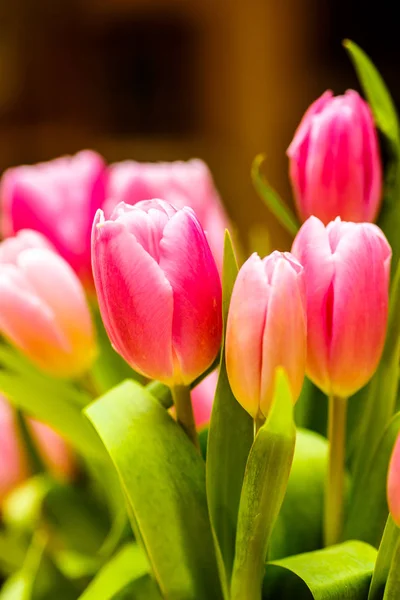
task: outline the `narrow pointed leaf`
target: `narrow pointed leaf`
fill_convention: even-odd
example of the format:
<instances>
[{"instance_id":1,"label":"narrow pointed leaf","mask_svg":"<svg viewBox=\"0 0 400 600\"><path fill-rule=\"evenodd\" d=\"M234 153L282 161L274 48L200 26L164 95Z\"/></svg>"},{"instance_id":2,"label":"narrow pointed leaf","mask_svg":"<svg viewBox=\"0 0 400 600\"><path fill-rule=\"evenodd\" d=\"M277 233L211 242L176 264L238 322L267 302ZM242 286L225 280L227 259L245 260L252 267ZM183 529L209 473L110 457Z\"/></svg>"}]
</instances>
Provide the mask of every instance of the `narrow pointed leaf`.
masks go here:
<instances>
[{"instance_id":1,"label":"narrow pointed leaf","mask_svg":"<svg viewBox=\"0 0 400 600\"><path fill-rule=\"evenodd\" d=\"M393 556L389 573L384 593L383 600L398 600L400 596L400 539L399 539L394 550Z\"/></svg>"},{"instance_id":2,"label":"narrow pointed leaf","mask_svg":"<svg viewBox=\"0 0 400 600\"><path fill-rule=\"evenodd\" d=\"M400 530L395 524L391 516L389 515L385 528L383 536L380 544L368 597L368 600L382 600L386 583L389 573L393 555L400 538Z\"/></svg>"}]
</instances>

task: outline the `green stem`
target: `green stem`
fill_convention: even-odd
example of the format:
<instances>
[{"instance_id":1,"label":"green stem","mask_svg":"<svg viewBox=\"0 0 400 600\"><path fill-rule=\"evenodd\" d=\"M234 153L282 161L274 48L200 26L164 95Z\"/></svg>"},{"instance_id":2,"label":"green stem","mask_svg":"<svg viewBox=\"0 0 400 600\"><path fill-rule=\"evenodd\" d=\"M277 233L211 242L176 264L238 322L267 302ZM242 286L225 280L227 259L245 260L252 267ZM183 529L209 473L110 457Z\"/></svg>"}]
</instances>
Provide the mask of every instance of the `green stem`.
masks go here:
<instances>
[{"instance_id":1,"label":"green stem","mask_svg":"<svg viewBox=\"0 0 400 600\"><path fill-rule=\"evenodd\" d=\"M200 448L198 436L195 424L193 410L190 393L190 388L186 386L178 386L171 387L171 391L175 407L177 420L197 449L200 451Z\"/></svg>"},{"instance_id":2,"label":"green stem","mask_svg":"<svg viewBox=\"0 0 400 600\"><path fill-rule=\"evenodd\" d=\"M329 455L328 474L325 497L324 540L326 546L330 546L339 542L342 534L343 520L344 491L345 475L345 448L346 426L347 399L336 396L329 396L329 403L328 429L329 447Z\"/></svg>"},{"instance_id":3,"label":"green stem","mask_svg":"<svg viewBox=\"0 0 400 600\"><path fill-rule=\"evenodd\" d=\"M21 440L25 449L30 471L32 475L48 471L43 461L34 439L30 428L25 416L21 410L17 409L16 412L16 421Z\"/></svg>"}]
</instances>

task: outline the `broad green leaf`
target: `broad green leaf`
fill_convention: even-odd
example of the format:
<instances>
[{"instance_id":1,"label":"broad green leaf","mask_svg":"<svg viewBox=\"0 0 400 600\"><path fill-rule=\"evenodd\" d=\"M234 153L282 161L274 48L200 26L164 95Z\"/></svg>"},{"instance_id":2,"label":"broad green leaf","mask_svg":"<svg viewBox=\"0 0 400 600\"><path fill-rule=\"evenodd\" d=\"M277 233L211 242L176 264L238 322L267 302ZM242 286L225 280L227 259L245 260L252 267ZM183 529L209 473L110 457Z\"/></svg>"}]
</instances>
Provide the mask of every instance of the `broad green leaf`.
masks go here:
<instances>
[{"instance_id":1,"label":"broad green leaf","mask_svg":"<svg viewBox=\"0 0 400 600\"><path fill-rule=\"evenodd\" d=\"M299 224L295 216L282 200L279 195L271 186L261 172L260 168L265 159L265 155L261 154L254 159L251 170L251 176L253 184L260 197L282 226L293 236L294 238L299 228Z\"/></svg>"},{"instance_id":2,"label":"broad green leaf","mask_svg":"<svg viewBox=\"0 0 400 600\"><path fill-rule=\"evenodd\" d=\"M214 549L214 544L206 505L204 462L180 427L150 394L147 390L134 381L128 381L109 392L86 409L86 413L102 439L118 472L128 503L128 513L132 514L133 526L145 548L155 577L164 596L173 598L180 597L190 600L218 600L222 597Z\"/></svg>"},{"instance_id":3,"label":"broad green leaf","mask_svg":"<svg viewBox=\"0 0 400 600\"><path fill-rule=\"evenodd\" d=\"M212 525L220 548L228 579L230 578L234 558L237 518L244 473L248 456L253 440L253 421L249 415L236 400L230 388L225 365L225 353L222 349L219 376L216 390L208 436L206 473L208 506ZM223 288L223 320L225 329L233 286L238 272L238 268L230 236L226 232L224 251L224 261L222 282Z\"/></svg>"},{"instance_id":4,"label":"broad green leaf","mask_svg":"<svg viewBox=\"0 0 400 600\"><path fill-rule=\"evenodd\" d=\"M368 600L382 600L386 583L389 573L394 551L400 539L400 530L395 524L390 514L389 515L381 542L379 548L368 597Z\"/></svg>"},{"instance_id":5,"label":"broad green leaf","mask_svg":"<svg viewBox=\"0 0 400 600\"><path fill-rule=\"evenodd\" d=\"M344 539L360 539L377 547L379 545L388 515L388 509L386 495L386 486L388 466L394 445L400 430L400 413L396 413L386 428L370 461L364 465L364 469L357 485L353 490L350 507L345 527Z\"/></svg>"},{"instance_id":6,"label":"broad green leaf","mask_svg":"<svg viewBox=\"0 0 400 600\"><path fill-rule=\"evenodd\" d=\"M354 490L359 490L366 467L369 463L384 430L395 412L399 383L400 343L400 320L398 316L400 312L400 263L399 261L390 292L390 306L387 333L382 357L377 370L371 381L359 395L366 394L360 405L362 411L360 415L360 429L355 434L357 445L354 449L354 453L352 469L353 484Z\"/></svg>"},{"instance_id":7,"label":"broad green leaf","mask_svg":"<svg viewBox=\"0 0 400 600\"><path fill-rule=\"evenodd\" d=\"M395 548L387 581L383 598L383 600L398 600L400 596L400 539L399 539Z\"/></svg>"},{"instance_id":8,"label":"broad green leaf","mask_svg":"<svg viewBox=\"0 0 400 600\"><path fill-rule=\"evenodd\" d=\"M286 493L281 510L274 528L270 544L269 557L273 560L300 553L315 550L321 547L322 539L323 503L327 471L328 451L328 443L325 438L311 431L300 429L297 434L295 451Z\"/></svg>"},{"instance_id":9,"label":"broad green leaf","mask_svg":"<svg viewBox=\"0 0 400 600\"><path fill-rule=\"evenodd\" d=\"M124 546L99 572L80 597L79 600L111 600L130 583L149 572L150 567L146 556L143 551L137 544L132 543Z\"/></svg>"},{"instance_id":10,"label":"broad green leaf","mask_svg":"<svg viewBox=\"0 0 400 600\"><path fill-rule=\"evenodd\" d=\"M265 574L263 599L270 600L365 600L367 596L377 551L367 544L357 541L352 541L309 553L305 553L280 560L267 563Z\"/></svg>"},{"instance_id":11,"label":"broad green leaf","mask_svg":"<svg viewBox=\"0 0 400 600\"><path fill-rule=\"evenodd\" d=\"M50 425L70 442L77 451L90 458L100 458L105 455L104 449L93 428L81 412L81 407L70 401L62 394L54 394L46 387L45 383L32 386L29 381L16 374L0 371L0 389L13 405L24 411L28 414Z\"/></svg>"},{"instance_id":12,"label":"broad green leaf","mask_svg":"<svg viewBox=\"0 0 400 600\"><path fill-rule=\"evenodd\" d=\"M283 369L277 369L274 398L269 416L256 435L247 462L239 508L235 557L231 585L231 600L242 600L247 597L256 600L261 597L261 590L266 556L271 534L281 507L285 494L295 449L296 431L293 419L293 405L289 382Z\"/></svg>"}]
</instances>

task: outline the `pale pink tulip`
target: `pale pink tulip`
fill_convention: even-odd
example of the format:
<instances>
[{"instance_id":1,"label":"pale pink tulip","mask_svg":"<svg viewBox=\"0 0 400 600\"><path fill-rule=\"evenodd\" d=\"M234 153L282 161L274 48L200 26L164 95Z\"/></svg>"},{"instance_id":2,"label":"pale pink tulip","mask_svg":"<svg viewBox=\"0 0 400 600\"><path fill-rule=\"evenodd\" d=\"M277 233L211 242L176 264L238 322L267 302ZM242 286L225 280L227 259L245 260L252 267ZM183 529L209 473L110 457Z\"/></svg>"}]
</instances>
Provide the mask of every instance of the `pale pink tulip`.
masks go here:
<instances>
[{"instance_id":1,"label":"pale pink tulip","mask_svg":"<svg viewBox=\"0 0 400 600\"><path fill-rule=\"evenodd\" d=\"M339 216L344 220L357 222L374 221L378 213L382 194L382 171L377 134L369 106L354 90L348 90L345 95L334 97L331 91L326 92L310 106L304 116L288 149L290 168L290 175L297 209L300 217L303 221L312 215L317 216L325 225Z\"/></svg>"},{"instance_id":2,"label":"pale pink tulip","mask_svg":"<svg viewBox=\"0 0 400 600\"><path fill-rule=\"evenodd\" d=\"M28 166L21 166L8 169L4 174L1 181L0 194L2 209L2 232L5 237L11 236L23 229L32 229L42 233L73 268L85 286L91 287L92 283L90 248L90 241L92 222L97 209L102 207L105 199L107 176L107 169L102 158L94 152L87 150L72 156L66 156L44 163Z\"/></svg>"},{"instance_id":3,"label":"pale pink tulip","mask_svg":"<svg viewBox=\"0 0 400 600\"><path fill-rule=\"evenodd\" d=\"M109 199L105 212L107 217L115 206L120 201L133 205L140 201L155 198L160 198L171 203L178 208L189 206L194 210L199 221L205 232L218 267L222 267L224 236L225 229L229 227L229 221L217 192L210 172L206 164L199 159L193 159L186 162L181 161L158 163L142 163L131 161L127 161L111 165L108 192Z\"/></svg>"},{"instance_id":4,"label":"pale pink tulip","mask_svg":"<svg viewBox=\"0 0 400 600\"><path fill-rule=\"evenodd\" d=\"M388 482L387 492L389 509L394 520L398 527L400 527L400 435L395 444L389 467Z\"/></svg>"},{"instance_id":5,"label":"pale pink tulip","mask_svg":"<svg viewBox=\"0 0 400 600\"><path fill-rule=\"evenodd\" d=\"M308 338L307 373L314 383L327 394L348 397L365 385L373 374L380 360L385 338L388 312L388 290L391 249L382 231L373 224L343 222L338 218L326 227L315 217L310 217L299 231L292 248L292 252L304 266L307 295Z\"/></svg>"},{"instance_id":6,"label":"pale pink tulip","mask_svg":"<svg viewBox=\"0 0 400 600\"><path fill-rule=\"evenodd\" d=\"M160 380L170 385L189 384L213 362L219 350L221 339L221 285L217 269L204 233L193 211L189 208L178 210L163 200L149 200L132 206L120 203L107 221L100 210L95 219L92 237L92 255L94 279L103 321L113 346L133 368L148 377Z\"/></svg>"},{"instance_id":7,"label":"pale pink tulip","mask_svg":"<svg viewBox=\"0 0 400 600\"><path fill-rule=\"evenodd\" d=\"M0 395L0 506L7 495L30 475L28 459L25 453L18 429L15 412L2 395ZM48 426L33 419L29 418L27 422L41 458L52 474L61 479L70 479L75 470L75 463L72 452L64 440Z\"/></svg>"},{"instance_id":8,"label":"pale pink tulip","mask_svg":"<svg viewBox=\"0 0 400 600\"><path fill-rule=\"evenodd\" d=\"M228 375L233 394L246 411L254 418L262 416L267 417L273 399L276 369L282 366L288 375L294 403L299 396L304 378L306 355L306 303L302 267L290 253L281 253L276 251L262 260L257 254L253 254L240 269L232 294L227 324L226 347L226 363Z\"/></svg>"},{"instance_id":9,"label":"pale pink tulip","mask_svg":"<svg viewBox=\"0 0 400 600\"><path fill-rule=\"evenodd\" d=\"M62 257L50 249L45 248L43 240L37 239L38 247L29 247L29 243L34 241L34 237L26 233L18 235L12 242L10 238L0 244L0 332L35 364L41 369L54 375L71 377L81 374L90 367L95 355L95 347L94 332L89 309L83 288L75 273Z\"/></svg>"}]
</instances>

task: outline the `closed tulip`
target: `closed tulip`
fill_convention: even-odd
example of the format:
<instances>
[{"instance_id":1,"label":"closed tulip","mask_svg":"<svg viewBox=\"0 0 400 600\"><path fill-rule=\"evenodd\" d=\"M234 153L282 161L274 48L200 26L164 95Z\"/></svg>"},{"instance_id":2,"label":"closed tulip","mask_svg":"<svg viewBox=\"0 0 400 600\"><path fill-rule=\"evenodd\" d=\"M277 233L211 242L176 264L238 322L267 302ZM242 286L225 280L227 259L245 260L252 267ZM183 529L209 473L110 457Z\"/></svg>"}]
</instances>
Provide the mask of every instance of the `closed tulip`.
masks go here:
<instances>
[{"instance_id":1,"label":"closed tulip","mask_svg":"<svg viewBox=\"0 0 400 600\"><path fill-rule=\"evenodd\" d=\"M15 412L4 397L0 393L0 506L7 495L30 475L28 460L24 452L22 441L18 431ZM29 417L27 421L33 440L37 446L41 458L53 475L64 480L71 477L75 468L75 463L71 450L63 439L48 426Z\"/></svg>"},{"instance_id":2,"label":"closed tulip","mask_svg":"<svg viewBox=\"0 0 400 600\"><path fill-rule=\"evenodd\" d=\"M149 200L132 206L120 203L107 221L99 210L94 222L92 238L92 255L94 279L103 321L114 348L136 370L148 377L162 381L170 386L188 385L212 363L218 353L221 341L221 286L217 268L204 233L193 211L189 207L178 210L163 200Z\"/></svg>"},{"instance_id":3,"label":"closed tulip","mask_svg":"<svg viewBox=\"0 0 400 600\"><path fill-rule=\"evenodd\" d=\"M388 289L391 249L382 231L373 224L343 222L338 218L326 227L317 217L310 217L301 228L293 244L292 252L304 266L307 294L308 341L307 373L313 382L329 396L349 397L366 384L373 374L380 360L385 338L388 313Z\"/></svg>"},{"instance_id":4,"label":"closed tulip","mask_svg":"<svg viewBox=\"0 0 400 600\"><path fill-rule=\"evenodd\" d=\"M160 198L171 203L178 208L188 206L192 208L205 232L211 249L218 266L222 266L224 235L225 229L229 227L229 222L207 165L199 159L193 159L186 162L181 161L153 163L141 163L133 161L125 161L111 166L108 193L109 200L105 211L107 216L117 203L121 201L133 205L140 201L155 198Z\"/></svg>"},{"instance_id":5,"label":"closed tulip","mask_svg":"<svg viewBox=\"0 0 400 600\"><path fill-rule=\"evenodd\" d=\"M94 152L88 150L80 152L74 156L66 156L44 163L28 166L20 166L9 169L3 174L0 190L0 197L2 209L2 219L1 228L4 237L12 236L22 229L31 229L42 233L73 268L85 286L90 288L92 281L90 246L91 227L96 210L103 206L106 191L107 169L102 158Z\"/></svg>"},{"instance_id":6,"label":"closed tulip","mask_svg":"<svg viewBox=\"0 0 400 600\"><path fill-rule=\"evenodd\" d=\"M240 269L232 294L227 324L226 345L226 363L229 380L233 393L245 410L255 419L267 417L273 399L276 368L284 367L289 380L294 402L298 398L303 383L306 357L306 311L303 269L297 260L289 253L275 252L261 260L257 254L253 254Z\"/></svg>"},{"instance_id":7,"label":"closed tulip","mask_svg":"<svg viewBox=\"0 0 400 600\"><path fill-rule=\"evenodd\" d=\"M390 463L389 469L387 493L389 509L394 520L398 527L400 527L400 435L395 444Z\"/></svg>"},{"instance_id":8,"label":"closed tulip","mask_svg":"<svg viewBox=\"0 0 400 600\"><path fill-rule=\"evenodd\" d=\"M65 260L52 250L45 247L46 241L37 234L22 231L17 237L6 240L0 244L0 332L35 364L41 369L53 375L65 377L78 376L90 367L95 355L95 344L93 327L89 310L82 285L74 272Z\"/></svg>"},{"instance_id":9,"label":"closed tulip","mask_svg":"<svg viewBox=\"0 0 400 600\"><path fill-rule=\"evenodd\" d=\"M297 209L300 217L303 221L312 215L317 216L325 225L339 216L344 220L357 222L374 221L378 213L382 194L382 173L377 134L369 106L354 90L348 90L345 95L334 97L331 91L326 92L310 106L304 116L288 149L291 180Z\"/></svg>"}]
</instances>

